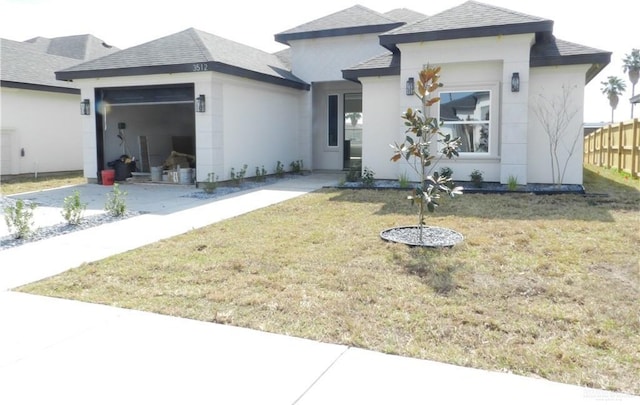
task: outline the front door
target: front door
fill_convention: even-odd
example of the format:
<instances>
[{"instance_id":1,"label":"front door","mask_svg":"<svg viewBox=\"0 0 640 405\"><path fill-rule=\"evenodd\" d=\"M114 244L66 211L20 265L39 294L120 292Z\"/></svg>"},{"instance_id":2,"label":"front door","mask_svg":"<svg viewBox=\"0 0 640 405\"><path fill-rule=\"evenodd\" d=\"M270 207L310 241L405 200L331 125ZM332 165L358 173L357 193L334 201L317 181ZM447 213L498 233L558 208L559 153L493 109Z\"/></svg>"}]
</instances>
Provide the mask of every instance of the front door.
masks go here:
<instances>
[{"instance_id":1,"label":"front door","mask_svg":"<svg viewBox=\"0 0 640 405\"><path fill-rule=\"evenodd\" d=\"M345 93L343 105L344 107L344 128L343 132L344 136L344 158L343 169L361 168L362 152L362 126L363 122L362 105L362 93Z\"/></svg>"}]
</instances>

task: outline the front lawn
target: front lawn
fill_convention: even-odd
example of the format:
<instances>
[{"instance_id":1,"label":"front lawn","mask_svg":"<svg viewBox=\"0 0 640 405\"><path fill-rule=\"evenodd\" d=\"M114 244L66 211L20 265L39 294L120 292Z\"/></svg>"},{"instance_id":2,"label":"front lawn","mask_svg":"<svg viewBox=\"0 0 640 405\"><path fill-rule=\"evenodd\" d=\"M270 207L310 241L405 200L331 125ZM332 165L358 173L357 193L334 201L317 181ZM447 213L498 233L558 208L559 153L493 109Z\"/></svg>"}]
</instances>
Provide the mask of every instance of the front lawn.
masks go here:
<instances>
[{"instance_id":1,"label":"front lawn","mask_svg":"<svg viewBox=\"0 0 640 405\"><path fill-rule=\"evenodd\" d=\"M73 270L47 280L18 289L25 292L73 299L227 324L489 370L500 370L562 382L640 395L640 324L639 313L640 181L596 175L596 168L585 169L587 192L596 195L467 195L445 202L427 218L428 224L457 230L466 237L463 243L451 249L420 249L382 242L378 233L387 227L416 224L417 214L406 199L406 191L326 189Z\"/></svg>"}]
</instances>

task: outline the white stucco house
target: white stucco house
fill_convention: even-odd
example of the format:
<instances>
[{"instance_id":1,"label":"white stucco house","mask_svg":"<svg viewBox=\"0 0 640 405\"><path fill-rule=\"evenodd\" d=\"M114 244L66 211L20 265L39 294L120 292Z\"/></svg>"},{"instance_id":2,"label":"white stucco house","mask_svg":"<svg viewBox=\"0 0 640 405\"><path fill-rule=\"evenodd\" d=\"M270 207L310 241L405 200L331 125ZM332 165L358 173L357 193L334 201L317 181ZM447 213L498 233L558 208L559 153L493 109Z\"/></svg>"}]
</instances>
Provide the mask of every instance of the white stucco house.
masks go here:
<instances>
[{"instance_id":1,"label":"white stucco house","mask_svg":"<svg viewBox=\"0 0 640 405\"><path fill-rule=\"evenodd\" d=\"M441 104L429 115L438 115L445 123L445 130L464 136L461 157L445 164L454 170L454 179L467 180L471 170L483 170L485 180L505 182L513 175L522 183L551 183L547 137L532 111L537 95L560 96L564 88L571 87L570 104L578 110L567 131L582 131L584 86L608 64L612 53L560 40L553 35L553 21L473 1L469 1L431 17L403 8L383 14L357 5L274 35L276 40L289 48L273 55L193 28L56 72L57 79L74 83L91 106L90 115L81 116L85 177L100 182L100 171L121 154L137 156L142 171L161 164L172 150L196 156L197 181L204 181L209 173L215 173L222 180L228 179L232 168L261 166L273 173L277 161L287 164L301 159L306 170L343 170L355 165L375 171L376 178L397 179L407 168L391 161L390 143L404 140L404 125L400 115L409 107L419 107L419 99L407 93L406 87L426 64L442 66ZM582 145L577 145L577 153L569 161L565 183L582 184ZM518 86L512 88L512 79L518 78Z\"/></svg>"},{"instance_id":2,"label":"white stucco house","mask_svg":"<svg viewBox=\"0 0 640 405\"><path fill-rule=\"evenodd\" d=\"M1 67L0 72L0 175L16 175L29 173L74 171L83 169L83 154L82 141L79 130L81 121L79 114L80 92L75 83L56 80L55 71L76 65L81 62L112 53L119 50L106 44L101 40L90 35L78 35L54 38L37 37L23 42L4 39L0 40Z\"/></svg>"}]
</instances>

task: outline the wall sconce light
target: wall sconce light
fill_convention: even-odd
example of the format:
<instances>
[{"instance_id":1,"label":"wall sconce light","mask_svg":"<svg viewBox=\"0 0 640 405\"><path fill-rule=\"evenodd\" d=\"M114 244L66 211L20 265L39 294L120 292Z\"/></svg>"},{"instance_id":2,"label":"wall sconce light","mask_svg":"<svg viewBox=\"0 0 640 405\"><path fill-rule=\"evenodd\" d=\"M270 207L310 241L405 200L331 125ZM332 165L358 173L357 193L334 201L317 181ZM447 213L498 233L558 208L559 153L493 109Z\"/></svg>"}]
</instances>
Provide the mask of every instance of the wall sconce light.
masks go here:
<instances>
[{"instance_id":1,"label":"wall sconce light","mask_svg":"<svg viewBox=\"0 0 640 405\"><path fill-rule=\"evenodd\" d=\"M206 111L205 95L201 94L196 98L196 111L201 113Z\"/></svg>"},{"instance_id":2,"label":"wall sconce light","mask_svg":"<svg viewBox=\"0 0 640 405\"><path fill-rule=\"evenodd\" d=\"M410 96L414 94L415 86L414 79L415 78L411 77L407 79L406 86L406 95Z\"/></svg>"},{"instance_id":3,"label":"wall sconce light","mask_svg":"<svg viewBox=\"0 0 640 405\"><path fill-rule=\"evenodd\" d=\"M518 72L514 72L512 75L511 82L511 91L514 92L519 92L520 88L520 79L519 74Z\"/></svg>"},{"instance_id":4,"label":"wall sconce light","mask_svg":"<svg viewBox=\"0 0 640 405\"><path fill-rule=\"evenodd\" d=\"M81 115L90 115L90 101L89 99L85 99L81 101L80 106L80 111Z\"/></svg>"}]
</instances>

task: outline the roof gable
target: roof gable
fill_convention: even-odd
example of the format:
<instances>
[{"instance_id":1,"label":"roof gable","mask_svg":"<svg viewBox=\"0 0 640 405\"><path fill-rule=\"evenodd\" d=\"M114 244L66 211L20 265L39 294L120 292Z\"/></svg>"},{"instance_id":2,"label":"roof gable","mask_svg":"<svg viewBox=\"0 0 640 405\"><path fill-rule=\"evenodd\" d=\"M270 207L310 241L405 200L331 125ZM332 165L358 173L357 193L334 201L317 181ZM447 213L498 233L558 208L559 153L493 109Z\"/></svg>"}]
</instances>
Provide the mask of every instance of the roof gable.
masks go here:
<instances>
[{"instance_id":1,"label":"roof gable","mask_svg":"<svg viewBox=\"0 0 640 405\"><path fill-rule=\"evenodd\" d=\"M360 5L356 5L348 8L277 34L274 37L276 41L288 45L290 40L330 37L385 32L398 27L405 23Z\"/></svg>"},{"instance_id":2,"label":"roof gable","mask_svg":"<svg viewBox=\"0 0 640 405\"><path fill-rule=\"evenodd\" d=\"M294 76L278 56L208 33L192 28L94 60L57 72L57 78L61 80L81 78L106 77L204 71L209 70L273 83L296 88L308 88L308 84Z\"/></svg>"},{"instance_id":3,"label":"roof gable","mask_svg":"<svg viewBox=\"0 0 640 405\"><path fill-rule=\"evenodd\" d=\"M396 45L400 43L407 43L453 39L541 32L546 31L551 32L553 27L553 21L474 1L468 1L460 5L419 21L396 29L380 36L381 45L391 50L397 49Z\"/></svg>"},{"instance_id":4,"label":"roof gable","mask_svg":"<svg viewBox=\"0 0 640 405\"><path fill-rule=\"evenodd\" d=\"M411 23L425 19L428 16L416 11L404 8L396 8L398 9L391 10L383 14L390 18L400 22Z\"/></svg>"}]
</instances>

